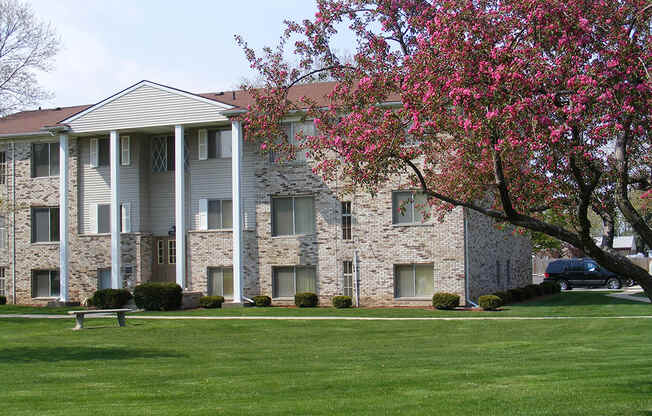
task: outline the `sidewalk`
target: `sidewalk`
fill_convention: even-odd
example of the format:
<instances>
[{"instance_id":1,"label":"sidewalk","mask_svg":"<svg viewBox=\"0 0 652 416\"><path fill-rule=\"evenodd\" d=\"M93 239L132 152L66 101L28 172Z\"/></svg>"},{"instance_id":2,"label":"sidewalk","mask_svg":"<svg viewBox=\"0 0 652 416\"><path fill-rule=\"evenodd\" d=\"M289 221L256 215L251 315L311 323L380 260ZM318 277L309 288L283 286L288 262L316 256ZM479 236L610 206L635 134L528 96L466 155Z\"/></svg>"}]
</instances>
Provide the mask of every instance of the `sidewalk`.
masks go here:
<instances>
[{"instance_id":1,"label":"sidewalk","mask_svg":"<svg viewBox=\"0 0 652 416\"><path fill-rule=\"evenodd\" d=\"M651 303L650 299L646 297L634 296L633 297L633 293L638 293L642 291L639 285L634 288L628 288L623 291L625 292L619 293L609 294L606 296L634 301L644 302L645 303Z\"/></svg>"},{"instance_id":2,"label":"sidewalk","mask_svg":"<svg viewBox=\"0 0 652 416\"><path fill-rule=\"evenodd\" d=\"M154 316L125 315L127 319L153 320L279 320L283 321L308 320L336 320L359 321L456 321L491 320L498 321L502 320L506 321L515 320L564 320L587 319L652 319L652 315L628 316L597 316L593 317L589 316L533 317L407 317L403 318L399 317L330 317L322 316L290 317L268 316ZM65 319L74 320L74 317L66 315L22 314L0 314L0 319L7 318L42 319ZM89 315L84 319L114 318L114 315Z\"/></svg>"}]
</instances>

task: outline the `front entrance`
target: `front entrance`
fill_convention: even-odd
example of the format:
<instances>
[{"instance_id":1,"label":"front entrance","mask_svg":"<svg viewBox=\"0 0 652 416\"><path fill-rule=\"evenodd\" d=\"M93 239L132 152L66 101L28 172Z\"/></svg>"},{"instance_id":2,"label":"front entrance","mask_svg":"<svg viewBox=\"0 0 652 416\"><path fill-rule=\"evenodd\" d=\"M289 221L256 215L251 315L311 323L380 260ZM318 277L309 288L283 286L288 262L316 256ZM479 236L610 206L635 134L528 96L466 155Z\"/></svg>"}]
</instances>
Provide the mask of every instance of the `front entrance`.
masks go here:
<instances>
[{"instance_id":1,"label":"front entrance","mask_svg":"<svg viewBox=\"0 0 652 416\"><path fill-rule=\"evenodd\" d=\"M158 282L176 282L176 242L174 238L166 237L154 237L154 251L152 273L151 281Z\"/></svg>"}]
</instances>

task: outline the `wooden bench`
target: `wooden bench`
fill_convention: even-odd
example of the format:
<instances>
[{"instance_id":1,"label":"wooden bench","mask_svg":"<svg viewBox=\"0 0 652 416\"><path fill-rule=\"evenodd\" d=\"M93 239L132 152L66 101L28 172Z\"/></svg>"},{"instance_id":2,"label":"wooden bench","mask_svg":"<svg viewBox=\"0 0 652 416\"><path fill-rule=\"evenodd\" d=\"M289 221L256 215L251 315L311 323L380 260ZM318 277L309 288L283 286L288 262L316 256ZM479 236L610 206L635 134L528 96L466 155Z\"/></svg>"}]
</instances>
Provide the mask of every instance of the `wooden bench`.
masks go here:
<instances>
[{"instance_id":1,"label":"wooden bench","mask_svg":"<svg viewBox=\"0 0 652 416\"><path fill-rule=\"evenodd\" d=\"M118 321L120 328L125 326L125 313L131 311L131 309L106 309L104 310L93 310L73 311L69 311L68 314L75 315L76 321L76 325L72 330L79 330L83 329L83 323L85 315L90 314L107 314L116 313Z\"/></svg>"}]
</instances>

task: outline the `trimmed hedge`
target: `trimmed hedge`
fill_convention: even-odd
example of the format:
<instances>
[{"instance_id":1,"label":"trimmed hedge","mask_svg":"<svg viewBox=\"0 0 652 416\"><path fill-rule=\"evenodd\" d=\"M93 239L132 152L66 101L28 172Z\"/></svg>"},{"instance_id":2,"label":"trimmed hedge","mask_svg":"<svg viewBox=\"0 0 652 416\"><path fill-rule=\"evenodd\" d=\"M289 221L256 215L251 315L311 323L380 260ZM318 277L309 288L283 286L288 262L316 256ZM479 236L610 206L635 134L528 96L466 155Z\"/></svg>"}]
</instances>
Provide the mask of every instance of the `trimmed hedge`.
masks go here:
<instances>
[{"instance_id":1,"label":"trimmed hedge","mask_svg":"<svg viewBox=\"0 0 652 416\"><path fill-rule=\"evenodd\" d=\"M515 289L511 289L507 292L510 294L512 300L510 301L515 302L519 302L527 299L527 295L526 291L522 288L513 288Z\"/></svg>"},{"instance_id":2,"label":"trimmed hedge","mask_svg":"<svg viewBox=\"0 0 652 416\"><path fill-rule=\"evenodd\" d=\"M0 305L5 305L7 303L7 299L6 296L0 296Z\"/></svg>"},{"instance_id":3,"label":"trimmed hedge","mask_svg":"<svg viewBox=\"0 0 652 416\"><path fill-rule=\"evenodd\" d=\"M506 291L501 291L493 293L493 295L499 297L502 301L503 306L512 302L512 299L510 293Z\"/></svg>"},{"instance_id":4,"label":"trimmed hedge","mask_svg":"<svg viewBox=\"0 0 652 416\"><path fill-rule=\"evenodd\" d=\"M260 307L266 307L271 306L272 301L270 297L265 295L260 295L258 296L254 296L253 299L255 306Z\"/></svg>"},{"instance_id":5,"label":"trimmed hedge","mask_svg":"<svg viewBox=\"0 0 652 416\"><path fill-rule=\"evenodd\" d=\"M136 305L140 308L147 310L171 310L180 309L182 302L182 288L175 283L165 283L151 282L136 286L134 290L134 298Z\"/></svg>"},{"instance_id":6,"label":"trimmed hedge","mask_svg":"<svg viewBox=\"0 0 652 416\"><path fill-rule=\"evenodd\" d=\"M433 295L432 300L433 308L447 310L453 309L459 306L460 296L455 294L443 292L438 292Z\"/></svg>"},{"instance_id":7,"label":"trimmed hedge","mask_svg":"<svg viewBox=\"0 0 652 416\"><path fill-rule=\"evenodd\" d=\"M546 293L545 292L543 288L540 285L536 284L530 284L525 287L530 289L534 295L533 297L542 296Z\"/></svg>"},{"instance_id":8,"label":"trimmed hedge","mask_svg":"<svg viewBox=\"0 0 652 416\"><path fill-rule=\"evenodd\" d=\"M316 307L319 303L319 297L314 293L306 292L304 293L299 293L295 294L295 305L298 307Z\"/></svg>"},{"instance_id":9,"label":"trimmed hedge","mask_svg":"<svg viewBox=\"0 0 652 416\"><path fill-rule=\"evenodd\" d=\"M199 301L199 305L204 308L221 308L221 307L224 302L224 297L220 296L202 296Z\"/></svg>"},{"instance_id":10,"label":"trimmed hedge","mask_svg":"<svg viewBox=\"0 0 652 416\"><path fill-rule=\"evenodd\" d=\"M133 298L132 294L126 289L102 289L95 292L89 300L89 304L100 309L116 309L121 308Z\"/></svg>"},{"instance_id":11,"label":"trimmed hedge","mask_svg":"<svg viewBox=\"0 0 652 416\"><path fill-rule=\"evenodd\" d=\"M332 299L332 303L335 308L350 308L352 305L352 298L349 296L334 296Z\"/></svg>"},{"instance_id":12,"label":"trimmed hedge","mask_svg":"<svg viewBox=\"0 0 652 416\"><path fill-rule=\"evenodd\" d=\"M483 295L478 298L478 303L480 307L484 310L495 310L504 304L500 297L493 295Z\"/></svg>"},{"instance_id":13,"label":"trimmed hedge","mask_svg":"<svg viewBox=\"0 0 652 416\"><path fill-rule=\"evenodd\" d=\"M554 281L545 281L540 284L540 285L544 290L546 294L554 294L559 293L561 292L561 288L558 282Z\"/></svg>"}]
</instances>

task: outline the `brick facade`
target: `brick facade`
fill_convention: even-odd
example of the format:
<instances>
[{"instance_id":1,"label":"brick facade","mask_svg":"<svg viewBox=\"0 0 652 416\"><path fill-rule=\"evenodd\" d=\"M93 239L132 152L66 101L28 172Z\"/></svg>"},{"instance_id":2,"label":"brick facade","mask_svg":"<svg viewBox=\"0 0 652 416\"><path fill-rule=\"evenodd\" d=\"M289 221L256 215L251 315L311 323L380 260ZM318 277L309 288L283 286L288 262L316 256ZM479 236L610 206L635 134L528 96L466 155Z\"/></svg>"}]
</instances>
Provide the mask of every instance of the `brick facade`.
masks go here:
<instances>
[{"instance_id":1,"label":"brick facade","mask_svg":"<svg viewBox=\"0 0 652 416\"><path fill-rule=\"evenodd\" d=\"M521 286L531 281L531 248L528 239L496 229L489 218L457 208L441 222L434 220L413 225L392 225L392 191L406 189L407 178L395 178L374 196L361 192L345 193L343 183L327 183L311 173L307 166L294 163L275 165L261 160L255 173L255 227L243 231L244 296L250 297L260 294L272 295L273 266L315 266L317 273L317 291L323 305L330 305L330 298L343 292L343 261L352 261L357 251L360 283L359 299L362 306L402 305L428 305L431 297L395 298L395 265L432 265L434 291L455 292L464 299L475 300L480 295L509 287ZM31 140L16 141L16 294L18 303L43 304L50 299L32 299L31 276L34 269L59 269L59 243L31 243L31 206L59 206L59 177L31 178ZM98 288L98 269L110 268L110 236L106 234L80 234L78 185L80 178L78 142L74 137L70 139L70 164L69 225L70 257L69 298L81 302ZM187 290L203 292L207 291L207 271L209 267L232 267L232 233L228 231L204 231L190 230L187 241ZM271 197L312 195L315 203L315 233L301 236L271 236ZM121 233L123 276L123 285L128 288L152 278L153 236L146 232ZM11 302L12 251L11 216L7 208L8 245L0 251L1 265L6 267L6 292ZM342 240L341 201L350 201L352 206L352 240ZM7 205L11 205L12 181L9 175L3 189ZM7 171L12 169L11 150L7 145ZM274 299L275 304L292 303L290 298Z\"/></svg>"}]
</instances>

